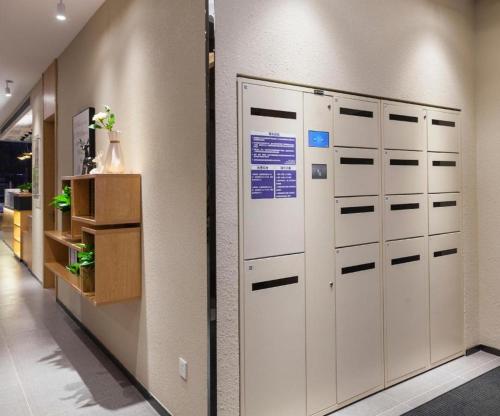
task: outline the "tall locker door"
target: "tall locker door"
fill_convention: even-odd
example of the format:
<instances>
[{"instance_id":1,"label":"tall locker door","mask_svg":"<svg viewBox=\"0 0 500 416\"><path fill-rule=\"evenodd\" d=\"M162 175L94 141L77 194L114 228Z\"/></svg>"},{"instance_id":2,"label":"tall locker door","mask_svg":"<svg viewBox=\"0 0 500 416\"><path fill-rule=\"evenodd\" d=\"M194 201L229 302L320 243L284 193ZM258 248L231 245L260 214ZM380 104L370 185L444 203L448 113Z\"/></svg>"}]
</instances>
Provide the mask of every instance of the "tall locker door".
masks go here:
<instances>
[{"instance_id":1,"label":"tall locker door","mask_svg":"<svg viewBox=\"0 0 500 416\"><path fill-rule=\"evenodd\" d=\"M279 415L304 416L306 412L306 380L305 345L305 303L304 254L298 254L265 259L244 261L244 305L243 338L244 345L243 364L244 416L274 416Z\"/></svg>"},{"instance_id":2,"label":"tall locker door","mask_svg":"<svg viewBox=\"0 0 500 416\"><path fill-rule=\"evenodd\" d=\"M305 93L304 98L304 106L305 168L305 222L307 231L305 235L306 299L306 319L307 395L307 413L311 415L326 409L336 404L334 318L335 307L334 268L334 222L333 145L332 141L333 121L332 97Z\"/></svg>"},{"instance_id":3,"label":"tall locker door","mask_svg":"<svg viewBox=\"0 0 500 416\"><path fill-rule=\"evenodd\" d=\"M415 238L384 243L384 306L386 383L392 384L423 370L429 365L429 286L427 252L427 238Z\"/></svg>"},{"instance_id":4,"label":"tall locker door","mask_svg":"<svg viewBox=\"0 0 500 416\"><path fill-rule=\"evenodd\" d=\"M243 211L243 259L250 259L304 252L303 141L303 93L286 89L243 83L242 88L241 116L242 124L241 136Z\"/></svg>"},{"instance_id":5,"label":"tall locker door","mask_svg":"<svg viewBox=\"0 0 500 416\"><path fill-rule=\"evenodd\" d=\"M464 328L463 315L463 281L461 265L461 255L460 233L429 236L430 278L430 313L431 335L431 364L436 364L464 350L464 343L463 332Z\"/></svg>"},{"instance_id":6,"label":"tall locker door","mask_svg":"<svg viewBox=\"0 0 500 416\"><path fill-rule=\"evenodd\" d=\"M381 282L380 257L380 244L367 245L336 249L336 329L337 361L337 401L341 403L384 387L383 353L382 295Z\"/></svg>"},{"instance_id":7,"label":"tall locker door","mask_svg":"<svg viewBox=\"0 0 500 416\"><path fill-rule=\"evenodd\" d=\"M383 136L383 149L415 150L422 151L426 150L426 110L422 107L415 105L405 104L387 101L383 101L382 105L383 109L383 120L382 124Z\"/></svg>"}]
</instances>

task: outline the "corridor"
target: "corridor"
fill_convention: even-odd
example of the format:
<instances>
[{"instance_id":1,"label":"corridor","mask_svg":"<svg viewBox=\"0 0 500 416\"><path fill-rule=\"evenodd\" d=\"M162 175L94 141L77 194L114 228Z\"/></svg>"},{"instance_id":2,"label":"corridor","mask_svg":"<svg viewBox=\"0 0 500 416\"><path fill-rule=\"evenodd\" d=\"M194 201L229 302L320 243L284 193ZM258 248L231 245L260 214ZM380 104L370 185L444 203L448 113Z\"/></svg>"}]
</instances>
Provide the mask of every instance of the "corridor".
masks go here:
<instances>
[{"instance_id":1,"label":"corridor","mask_svg":"<svg viewBox=\"0 0 500 416\"><path fill-rule=\"evenodd\" d=\"M21 263L15 260L11 251L0 241L0 416L99 416L112 415L135 416L158 415L151 406L127 379L72 320L56 302L53 290L45 290Z\"/></svg>"}]
</instances>

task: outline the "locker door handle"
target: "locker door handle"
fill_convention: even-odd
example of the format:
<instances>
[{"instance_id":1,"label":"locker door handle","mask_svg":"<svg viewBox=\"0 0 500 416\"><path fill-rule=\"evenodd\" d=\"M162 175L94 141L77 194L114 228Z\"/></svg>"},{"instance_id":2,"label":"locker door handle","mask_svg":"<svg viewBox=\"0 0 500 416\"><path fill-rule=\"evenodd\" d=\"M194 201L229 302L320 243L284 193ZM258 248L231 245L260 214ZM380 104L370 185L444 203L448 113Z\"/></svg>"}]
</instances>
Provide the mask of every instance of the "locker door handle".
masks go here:
<instances>
[{"instance_id":1,"label":"locker door handle","mask_svg":"<svg viewBox=\"0 0 500 416\"><path fill-rule=\"evenodd\" d=\"M251 107L251 111L250 111L252 116L257 116L277 118L291 119L295 119L298 117L297 116L296 112L278 110L259 108Z\"/></svg>"},{"instance_id":2,"label":"locker door handle","mask_svg":"<svg viewBox=\"0 0 500 416\"><path fill-rule=\"evenodd\" d=\"M433 207L436 208L441 207L445 207L456 206L457 205L457 201L441 201L439 202L433 202Z\"/></svg>"},{"instance_id":3,"label":"locker door handle","mask_svg":"<svg viewBox=\"0 0 500 416\"><path fill-rule=\"evenodd\" d=\"M340 160L340 164L359 165L374 165L374 159L372 158L361 158L345 157L341 157Z\"/></svg>"},{"instance_id":4,"label":"locker door handle","mask_svg":"<svg viewBox=\"0 0 500 416\"><path fill-rule=\"evenodd\" d=\"M403 166L418 166L419 164L419 160L405 159L390 159L390 165Z\"/></svg>"},{"instance_id":5,"label":"locker door handle","mask_svg":"<svg viewBox=\"0 0 500 416\"><path fill-rule=\"evenodd\" d=\"M397 121L409 122L418 123L419 118L415 116L411 116L396 114L390 114L389 117L390 120Z\"/></svg>"},{"instance_id":6,"label":"locker door handle","mask_svg":"<svg viewBox=\"0 0 500 416\"><path fill-rule=\"evenodd\" d=\"M391 204L391 211L408 210L415 209L419 209L420 205L419 203L409 203L405 204Z\"/></svg>"},{"instance_id":7,"label":"locker door handle","mask_svg":"<svg viewBox=\"0 0 500 416\"><path fill-rule=\"evenodd\" d=\"M434 257L438 257L450 255L459 253L457 248L453 248L455 249L450 249L438 251L434 252Z\"/></svg>"},{"instance_id":8,"label":"locker door handle","mask_svg":"<svg viewBox=\"0 0 500 416\"><path fill-rule=\"evenodd\" d=\"M455 127L456 123L452 121L442 120L436 119L432 119L432 124L435 125L443 126L448 127Z\"/></svg>"},{"instance_id":9,"label":"locker door handle","mask_svg":"<svg viewBox=\"0 0 500 416\"><path fill-rule=\"evenodd\" d=\"M277 287L294 284L298 284L298 276L292 276L290 277L270 280L258 282L252 284L252 291L256 291L261 290Z\"/></svg>"},{"instance_id":10,"label":"locker door handle","mask_svg":"<svg viewBox=\"0 0 500 416\"><path fill-rule=\"evenodd\" d=\"M433 161L432 164L433 166L440 167L456 167L456 161Z\"/></svg>"},{"instance_id":11,"label":"locker door handle","mask_svg":"<svg viewBox=\"0 0 500 416\"><path fill-rule=\"evenodd\" d=\"M341 272L341 274L347 274L354 273L367 270L375 269L376 262L371 262L369 263L368 263L357 265L352 266L342 267Z\"/></svg>"},{"instance_id":12,"label":"locker door handle","mask_svg":"<svg viewBox=\"0 0 500 416\"><path fill-rule=\"evenodd\" d=\"M420 261L421 257L420 255L413 255L411 256L402 257L398 258L395 258L391 260L391 265L397 265L412 262Z\"/></svg>"},{"instance_id":13,"label":"locker door handle","mask_svg":"<svg viewBox=\"0 0 500 416\"><path fill-rule=\"evenodd\" d=\"M350 214L363 213L374 212L376 207L372 206L358 206L356 207L345 207L341 208L341 215Z\"/></svg>"},{"instance_id":14,"label":"locker door handle","mask_svg":"<svg viewBox=\"0 0 500 416\"><path fill-rule=\"evenodd\" d=\"M362 110L349 108L345 107L341 107L340 110L340 114L345 115L355 116L360 117L371 118L375 117L373 111Z\"/></svg>"}]
</instances>

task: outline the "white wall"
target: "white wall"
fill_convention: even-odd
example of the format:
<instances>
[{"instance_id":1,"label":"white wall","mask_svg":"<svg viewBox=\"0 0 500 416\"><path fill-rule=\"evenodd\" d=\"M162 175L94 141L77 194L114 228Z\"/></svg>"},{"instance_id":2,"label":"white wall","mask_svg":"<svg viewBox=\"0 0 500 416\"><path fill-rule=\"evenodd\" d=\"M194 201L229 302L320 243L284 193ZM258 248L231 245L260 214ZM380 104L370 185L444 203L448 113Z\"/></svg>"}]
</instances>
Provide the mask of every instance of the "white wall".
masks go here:
<instances>
[{"instance_id":1,"label":"white wall","mask_svg":"<svg viewBox=\"0 0 500 416\"><path fill-rule=\"evenodd\" d=\"M476 181L476 152L474 114L474 2L470 0L270 0L216 0L217 165L218 371L218 403L220 416L237 415L239 411L238 282L237 137L236 77L237 73L317 86L453 107L462 108L462 149L463 159L465 310L466 346L476 345L479 341L478 320Z\"/></svg>"},{"instance_id":2,"label":"white wall","mask_svg":"<svg viewBox=\"0 0 500 416\"><path fill-rule=\"evenodd\" d=\"M481 343L496 348L500 348L500 281L499 277L500 263L500 189L499 181L500 133L500 55L498 46L500 38L500 1L482 0L477 3L477 36L476 40L477 62L477 93L476 98L477 148L479 230L479 269L480 291L479 303Z\"/></svg>"},{"instance_id":3,"label":"white wall","mask_svg":"<svg viewBox=\"0 0 500 416\"><path fill-rule=\"evenodd\" d=\"M98 111L108 103L117 114L117 128L123 131L122 141L126 164L131 171L142 174L143 241L143 295L142 300L107 306L95 307L75 294L64 282L59 282L59 297L131 372L176 416L202 415L207 413L207 313L205 91L205 11L203 0L107 0L59 58L58 111L58 145L59 175L72 175L72 116L87 106L95 106ZM186 358L189 366L187 383L178 376L178 357ZM98 132L98 150L105 147L107 138Z\"/></svg>"}]
</instances>

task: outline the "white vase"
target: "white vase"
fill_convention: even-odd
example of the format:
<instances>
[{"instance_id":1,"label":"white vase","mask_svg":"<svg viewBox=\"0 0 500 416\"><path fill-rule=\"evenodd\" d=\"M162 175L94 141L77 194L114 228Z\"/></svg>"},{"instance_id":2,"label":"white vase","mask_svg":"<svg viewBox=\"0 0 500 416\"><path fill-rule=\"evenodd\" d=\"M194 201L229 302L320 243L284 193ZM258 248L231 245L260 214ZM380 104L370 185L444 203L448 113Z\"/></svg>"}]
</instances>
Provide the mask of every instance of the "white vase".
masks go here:
<instances>
[{"instance_id":1,"label":"white vase","mask_svg":"<svg viewBox=\"0 0 500 416\"><path fill-rule=\"evenodd\" d=\"M124 164L123 155L119 138L119 132L115 131L108 131L109 142L104 164L103 173L114 174L120 174L125 172Z\"/></svg>"}]
</instances>

